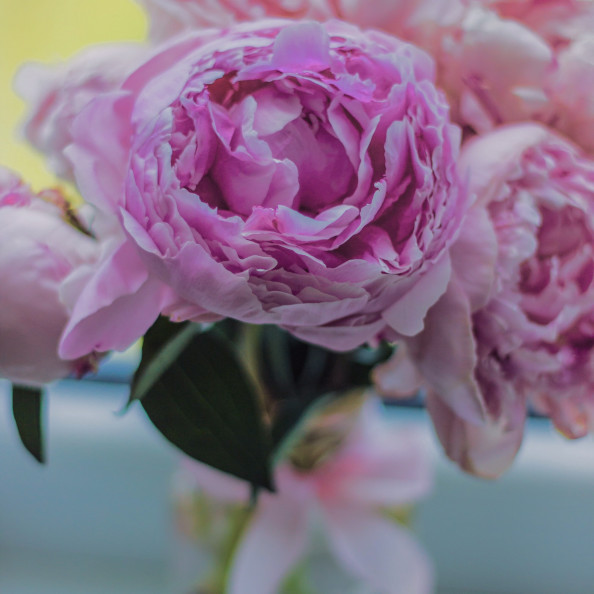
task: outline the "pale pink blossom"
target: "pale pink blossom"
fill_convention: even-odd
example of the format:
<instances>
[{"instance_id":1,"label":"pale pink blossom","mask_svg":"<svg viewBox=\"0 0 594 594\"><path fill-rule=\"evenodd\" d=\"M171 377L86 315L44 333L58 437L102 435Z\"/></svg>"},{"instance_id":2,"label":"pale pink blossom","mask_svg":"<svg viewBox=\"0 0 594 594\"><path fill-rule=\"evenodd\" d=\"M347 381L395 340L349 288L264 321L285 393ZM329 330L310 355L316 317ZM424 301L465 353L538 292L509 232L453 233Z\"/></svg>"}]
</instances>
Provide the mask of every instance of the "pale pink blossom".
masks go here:
<instances>
[{"instance_id":1,"label":"pale pink blossom","mask_svg":"<svg viewBox=\"0 0 594 594\"><path fill-rule=\"evenodd\" d=\"M527 404L550 417L557 428L571 439L584 435L594 428L594 164L572 143L535 123L507 126L465 143L460 164L469 174L471 188L478 200L466 222L459 240L452 250L454 275L445 295L428 313L424 334L409 340L397 359L375 373L381 389L398 394L401 374L409 389L422 377L430 391L428 406L440 437L450 457L468 471L487 476L498 476L511 462L521 443ZM480 424L465 418L458 399L469 402L468 393L477 395L484 405L486 423ZM414 378L411 362L421 377Z\"/></svg>"},{"instance_id":2,"label":"pale pink blossom","mask_svg":"<svg viewBox=\"0 0 594 594\"><path fill-rule=\"evenodd\" d=\"M73 373L81 373L88 370L92 357L73 360L63 360L57 355L59 338L68 320L70 302L74 295L73 286L83 272L93 266L99 256L99 242L66 221L65 200L57 190L47 190L36 195L14 173L0 167L0 375L16 383L36 386Z\"/></svg>"},{"instance_id":3,"label":"pale pink blossom","mask_svg":"<svg viewBox=\"0 0 594 594\"><path fill-rule=\"evenodd\" d=\"M563 46L584 34L590 33L594 27L594 6L592 0L482 0L483 4L496 11L501 17L518 21L538 34L554 47Z\"/></svg>"},{"instance_id":4,"label":"pale pink blossom","mask_svg":"<svg viewBox=\"0 0 594 594\"><path fill-rule=\"evenodd\" d=\"M411 504L427 494L431 486L431 468L425 442L415 430L396 427L383 417L383 411L375 399L365 404L352 432L340 448L322 464L309 471L298 470L287 462L280 463L275 472L276 493L259 493L253 516L239 542L232 563L228 585L228 594L275 594L283 580L305 554L315 531L322 531L334 556L347 573L362 580L375 591L385 594L428 594L433 591L432 567L427 555L409 532L381 511ZM239 502L249 500L249 485L204 465L187 461L183 478L193 477L197 488L220 501Z\"/></svg>"},{"instance_id":5,"label":"pale pink blossom","mask_svg":"<svg viewBox=\"0 0 594 594\"><path fill-rule=\"evenodd\" d=\"M225 27L238 22L253 21L268 17L276 17L298 19L312 19L320 21L336 18L355 24L360 27L381 29L397 36L405 35L407 30L414 27L420 22L434 21L443 24L452 20L464 4L464 0L441 0L437 2L430 0L139 0L147 10L150 24L150 36L152 40L161 41L185 31L208 27Z\"/></svg>"},{"instance_id":6,"label":"pale pink blossom","mask_svg":"<svg viewBox=\"0 0 594 594\"><path fill-rule=\"evenodd\" d=\"M541 122L560 131L589 151L594 151L594 133L591 126L594 67L592 33L594 25L594 3L588 1L554 0L549 1L461 0L455 10L436 13L424 12L412 19L400 33L404 38L429 51L437 62L437 81L448 93L454 119L474 132L482 133L504 123L532 120Z\"/></svg>"},{"instance_id":7,"label":"pale pink blossom","mask_svg":"<svg viewBox=\"0 0 594 594\"><path fill-rule=\"evenodd\" d=\"M437 62L437 84L447 92L454 120L468 128L469 132L481 133L503 123L535 120L556 128L589 151L594 151L594 134L587 124L593 111L589 99L594 94L591 82L594 63L589 44L581 40L594 32L594 2L587 0L298 0L226 0L220 3L213 0L144 0L152 19L154 35L161 40L183 30L211 25L225 26L231 23L258 19L268 15L323 20L333 16L362 27L373 27L406 40L428 51Z\"/></svg>"},{"instance_id":8,"label":"pale pink blossom","mask_svg":"<svg viewBox=\"0 0 594 594\"><path fill-rule=\"evenodd\" d=\"M447 103L433 85L433 65L428 55L394 38L334 21L324 24L269 20L236 26L222 33L212 30L179 39L159 49L113 93L96 98L74 121L74 144L68 149L83 197L120 218L129 239L114 265L133 286L113 290L149 325L163 308L162 289L168 286L184 304L172 316L202 321L228 316L250 323L275 323L306 340L343 351L380 338L384 332L409 336L421 330L425 313L444 291L450 272L447 250L457 231L466 206L466 193L455 168L460 130L449 122ZM94 323L94 305L89 300L87 310L80 309L66 332L61 352L69 357L100 345L111 348L108 326ZM127 297L141 285L146 286L146 307ZM107 265L98 277L103 284L113 273ZM88 324L84 333L76 326L83 318Z\"/></svg>"},{"instance_id":9,"label":"pale pink blossom","mask_svg":"<svg viewBox=\"0 0 594 594\"><path fill-rule=\"evenodd\" d=\"M140 59L147 51L142 45L118 43L93 46L83 50L70 60L56 64L29 63L21 68L14 82L17 93L26 101L27 109L23 130L26 139L47 158L48 165L57 175L70 181L74 180L71 164L62 151L71 143L70 127L74 119L84 106L101 93L110 91L117 87Z\"/></svg>"},{"instance_id":10,"label":"pale pink blossom","mask_svg":"<svg viewBox=\"0 0 594 594\"><path fill-rule=\"evenodd\" d=\"M147 9L150 25L150 38L154 41L162 41L182 32L209 27L226 27L238 22L253 21L268 17L275 17L301 19L313 19L321 21L338 16L336 0L138 0Z\"/></svg>"}]
</instances>

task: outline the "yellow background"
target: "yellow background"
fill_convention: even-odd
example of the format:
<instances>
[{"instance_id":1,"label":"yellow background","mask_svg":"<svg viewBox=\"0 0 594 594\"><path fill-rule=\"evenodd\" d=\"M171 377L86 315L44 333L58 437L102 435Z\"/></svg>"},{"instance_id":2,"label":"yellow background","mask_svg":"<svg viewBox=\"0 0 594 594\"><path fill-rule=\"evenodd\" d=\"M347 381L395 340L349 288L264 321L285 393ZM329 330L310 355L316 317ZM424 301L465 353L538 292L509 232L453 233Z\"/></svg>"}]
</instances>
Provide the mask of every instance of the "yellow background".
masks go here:
<instances>
[{"instance_id":1,"label":"yellow background","mask_svg":"<svg viewBox=\"0 0 594 594\"><path fill-rule=\"evenodd\" d=\"M99 42L121 40L144 40L146 29L146 20L140 7L131 0L0 0L0 163L17 171L37 189L57 183L54 177L46 168L42 158L19 137L18 128L23 112L23 103L12 91L12 80L20 65L27 61L53 62L69 57L82 47Z\"/></svg>"}]
</instances>

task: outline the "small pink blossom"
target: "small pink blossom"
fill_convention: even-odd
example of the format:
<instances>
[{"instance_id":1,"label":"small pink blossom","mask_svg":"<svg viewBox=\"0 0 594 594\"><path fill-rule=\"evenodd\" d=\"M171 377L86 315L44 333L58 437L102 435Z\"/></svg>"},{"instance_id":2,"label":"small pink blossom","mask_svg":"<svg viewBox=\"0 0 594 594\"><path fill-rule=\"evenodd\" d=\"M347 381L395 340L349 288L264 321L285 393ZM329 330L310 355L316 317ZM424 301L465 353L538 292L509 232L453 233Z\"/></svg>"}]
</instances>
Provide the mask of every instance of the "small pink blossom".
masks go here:
<instances>
[{"instance_id":1,"label":"small pink blossom","mask_svg":"<svg viewBox=\"0 0 594 594\"><path fill-rule=\"evenodd\" d=\"M183 38L155 51L154 57L130 75L119 91L97 98L75 119L73 145L69 148L83 197L120 218L129 239L119 270L131 265L138 281L160 292L168 286L183 303L173 317L204 321L229 316L247 323L276 323L305 340L343 351L380 337L385 332L409 336L421 330L425 313L445 289L450 272L447 252L466 207L466 194L455 169L460 131L448 121L448 106L433 84L433 64L427 55L406 43L376 32L365 33L337 20L324 25L278 20L239 25L221 33L210 30ZM98 335L77 329L73 320L62 343L62 354L69 357L100 345L113 348L105 325L95 324ZM147 308L138 308L123 285L118 295L143 316L147 328L164 306L156 292ZM92 324L94 305L76 315Z\"/></svg>"},{"instance_id":2,"label":"small pink blossom","mask_svg":"<svg viewBox=\"0 0 594 594\"><path fill-rule=\"evenodd\" d=\"M383 418L383 412L377 401L371 399L364 406L352 432L340 448L322 464L310 471L298 470L286 461L278 466L275 475L277 493L260 492L254 515L240 541L233 560L229 582L229 594L275 594L283 580L306 552L314 524L325 533L332 553L348 573L363 580L375 591L390 594L430 594L433 583L431 564L424 551L410 534L395 522L382 514L382 509L399 507L416 501L431 489L431 472L428 454L420 435L413 430L395 427ZM249 501L249 485L201 464L188 461L185 470L186 479L191 476L199 489L220 501Z\"/></svg>"},{"instance_id":3,"label":"small pink blossom","mask_svg":"<svg viewBox=\"0 0 594 594\"><path fill-rule=\"evenodd\" d=\"M376 379L383 390L399 392L399 378L403 373L409 386L416 381L409 366L412 361L431 391L428 404L439 435L450 457L470 472L495 477L510 464L521 443L527 403L551 418L556 427L571 439L582 436L594 428L594 163L569 142L537 124L521 124L504 127L466 142L461 155L462 168L469 173L471 188L478 198L452 251L454 275L445 295L428 314L424 333L407 341L406 351L384 368L376 371ZM479 424L468 416L459 401L470 402L468 394L476 394L484 406L486 423Z\"/></svg>"},{"instance_id":4,"label":"small pink blossom","mask_svg":"<svg viewBox=\"0 0 594 594\"><path fill-rule=\"evenodd\" d=\"M89 358L62 361L57 352L60 336L68 320L70 302L74 295L74 288L80 275L93 266L99 255L99 243L64 220L65 200L58 191L48 190L36 195L10 171L0 167L0 283L1 305L0 312L0 376L19 384L40 385L72 373L83 372L90 364Z\"/></svg>"}]
</instances>

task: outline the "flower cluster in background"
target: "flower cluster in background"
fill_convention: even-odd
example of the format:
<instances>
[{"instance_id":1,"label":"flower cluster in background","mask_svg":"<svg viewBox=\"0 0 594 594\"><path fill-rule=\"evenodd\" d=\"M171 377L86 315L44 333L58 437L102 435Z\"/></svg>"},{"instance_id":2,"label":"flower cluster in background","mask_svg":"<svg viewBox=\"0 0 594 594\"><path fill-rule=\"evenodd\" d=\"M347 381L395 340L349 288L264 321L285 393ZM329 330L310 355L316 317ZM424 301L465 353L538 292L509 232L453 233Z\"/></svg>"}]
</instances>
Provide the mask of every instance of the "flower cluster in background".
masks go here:
<instances>
[{"instance_id":1,"label":"flower cluster in background","mask_svg":"<svg viewBox=\"0 0 594 594\"><path fill-rule=\"evenodd\" d=\"M325 442L331 462L296 475L290 453L306 432L307 420L327 399L344 400L355 386L373 386L384 397L407 398L421 390L445 453L466 472L497 478L510 466L521 444L528 409L542 413L568 438L582 437L594 428L594 75L594 2L587 0L142 0L152 25L146 43L91 47L61 66L25 65L15 85L29 106L23 132L56 174L76 188L85 204L75 211L58 189L34 194L11 172L0 173L0 275L3 307L0 316L0 373L16 384L36 387L69 374L82 375L110 351L125 349L144 335L143 359L132 385L131 401L140 400L153 424L173 443L194 458L278 494L261 493L234 567L241 574L252 544L266 532L257 519L276 513L275 530L291 517L296 526L310 501L320 505L336 556L383 592L413 592L376 565L349 541L348 525L392 538L364 506L337 519L353 503L351 487L342 492L341 455ZM233 586L232 593L272 591L303 547L295 540L280 549L279 575L266 586ZM388 483L399 467L396 451L393 466L378 462L378 471ZM364 475L356 492L374 493ZM414 591L430 591L429 578ZM324 507L329 488L333 512ZM400 504L371 497L373 504Z\"/></svg>"},{"instance_id":2,"label":"flower cluster in background","mask_svg":"<svg viewBox=\"0 0 594 594\"><path fill-rule=\"evenodd\" d=\"M430 491L432 474L427 448L418 430L395 426L387 419L379 401L373 397L362 403L361 395L349 395L337 405L330 406L312 419L286 459L276 470L277 494L262 493L250 514L242 513L242 505L249 497L249 486L244 482L187 459L178 472L176 494L180 528L190 540L202 546L201 555L213 557L201 580L200 588L218 590L221 581L230 594L258 593L267 594L318 591L328 593L341 591L340 572L322 586L306 550L323 559L327 551L353 580L360 580L375 592L400 592L410 594L432 591L433 579L431 565L425 553L409 532L396 518L406 518L410 505ZM325 576L333 565L325 558ZM231 565L221 567L221 559Z\"/></svg>"}]
</instances>

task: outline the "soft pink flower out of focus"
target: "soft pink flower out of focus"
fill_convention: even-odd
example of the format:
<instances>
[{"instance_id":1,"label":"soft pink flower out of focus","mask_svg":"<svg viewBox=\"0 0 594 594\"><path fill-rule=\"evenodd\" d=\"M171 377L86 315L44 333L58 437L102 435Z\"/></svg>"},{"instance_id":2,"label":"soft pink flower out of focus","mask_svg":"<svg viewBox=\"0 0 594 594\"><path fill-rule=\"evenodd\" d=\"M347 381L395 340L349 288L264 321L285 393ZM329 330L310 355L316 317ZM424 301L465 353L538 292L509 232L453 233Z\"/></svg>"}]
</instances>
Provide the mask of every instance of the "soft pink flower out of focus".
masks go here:
<instances>
[{"instance_id":1,"label":"soft pink flower out of focus","mask_svg":"<svg viewBox=\"0 0 594 594\"><path fill-rule=\"evenodd\" d=\"M400 375L412 386L411 359L431 391L428 405L440 437L449 455L466 470L487 476L497 476L510 464L521 443L527 403L549 416L560 431L572 438L583 436L594 426L594 162L586 158L572 143L535 124L511 125L465 143L461 157L462 168L470 175L470 188L479 197L452 252L454 275L445 297L428 313L425 333L407 342L408 361L403 353L375 374L383 390L397 392ZM459 392L479 393L487 412L487 424L476 425L462 419L452 404Z\"/></svg>"},{"instance_id":2,"label":"soft pink flower out of focus","mask_svg":"<svg viewBox=\"0 0 594 594\"><path fill-rule=\"evenodd\" d=\"M450 272L447 250L457 231L466 206L466 193L456 173L459 129L449 123L447 103L433 85L433 63L426 54L398 40L376 32L365 33L339 20L321 24L271 20L236 26L220 34L212 30L182 38L160 49L125 81L120 91L97 98L75 119L74 144L68 149L83 196L99 207L119 215L130 240L125 250L139 254L129 266L154 282L155 292L169 286L180 300L172 317L203 321L229 316L248 323L276 323L303 339L339 350L350 349L384 335L412 335L421 330L425 313L445 290ZM71 356L99 344L110 347L108 327L94 325L100 336L78 330L74 321L62 344L63 354ZM164 305L157 297L144 309L128 301L150 324ZM78 319L92 320L94 313L91 303L87 312L79 311Z\"/></svg>"},{"instance_id":3,"label":"soft pink flower out of focus","mask_svg":"<svg viewBox=\"0 0 594 594\"><path fill-rule=\"evenodd\" d=\"M47 158L49 166L57 175L70 181L74 180L71 164L62 151L71 143L70 128L74 119L82 109L86 105L99 94L112 90L118 86L147 50L143 46L136 44L106 44L91 47L84 50L67 62L51 65L36 63L27 64L19 71L15 80L15 88L27 104L28 111L23 128L26 139Z\"/></svg>"},{"instance_id":4,"label":"soft pink flower out of focus","mask_svg":"<svg viewBox=\"0 0 594 594\"><path fill-rule=\"evenodd\" d=\"M430 52L436 60L438 83L448 92L454 120L480 134L501 124L526 120L538 121L558 130L589 151L594 151L594 134L589 123L594 112L591 99L594 92L594 3L568 0L518 0L460 0L455 10L434 14L425 12L408 24L401 36Z\"/></svg>"},{"instance_id":5,"label":"soft pink flower out of focus","mask_svg":"<svg viewBox=\"0 0 594 594\"><path fill-rule=\"evenodd\" d=\"M162 41L182 32L207 27L227 27L237 22L252 21L268 17L325 20L336 16L335 0L139 0L147 10L150 23L150 38L155 41Z\"/></svg>"},{"instance_id":6,"label":"soft pink flower out of focus","mask_svg":"<svg viewBox=\"0 0 594 594\"><path fill-rule=\"evenodd\" d=\"M0 376L19 384L40 385L75 372L83 372L87 366L86 360L65 361L59 358L57 350L60 336L67 322L73 287L84 270L93 265L99 255L98 243L63 220L64 213L57 204L63 199L57 191L49 190L36 195L9 170L0 167L0 293L1 297L0 318Z\"/></svg>"},{"instance_id":7,"label":"soft pink flower out of focus","mask_svg":"<svg viewBox=\"0 0 594 594\"><path fill-rule=\"evenodd\" d=\"M594 2L581 0L297 0L226 0L222 3L211 0L143 0L151 16L153 38L163 39L185 30L213 25L219 26L271 16L324 20L335 17L363 27L377 28L413 43L429 52L437 61L437 82L448 94L454 120L480 134L502 123L535 120L554 127L589 151L594 151L594 134L589 123L594 112L590 98L594 93L594 41L587 40L594 37Z\"/></svg>"},{"instance_id":8,"label":"soft pink flower out of focus","mask_svg":"<svg viewBox=\"0 0 594 594\"><path fill-rule=\"evenodd\" d=\"M254 515L240 541L232 564L228 594L275 594L283 580L306 552L313 526L322 527L332 553L348 573L361 579L375 591L387 594L428 594L433 591L433 574L431 564L425 553L413 537L393 520L384 516L381 510L410 504L427 494L431 487L432 475L428 452L420 435L414 430L395 427L384 419L378 401L370 400L364 406L354 430L342 447L325 463L309 472L299 472L287 463L280 464L275 473L277 493L260 492ZM249 485L204 465L187 460L183 478L192 477L198 487L219 501L244 502L249 501Z\"/></svg>"}]
</instances>

